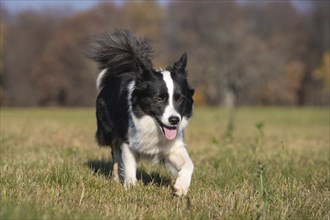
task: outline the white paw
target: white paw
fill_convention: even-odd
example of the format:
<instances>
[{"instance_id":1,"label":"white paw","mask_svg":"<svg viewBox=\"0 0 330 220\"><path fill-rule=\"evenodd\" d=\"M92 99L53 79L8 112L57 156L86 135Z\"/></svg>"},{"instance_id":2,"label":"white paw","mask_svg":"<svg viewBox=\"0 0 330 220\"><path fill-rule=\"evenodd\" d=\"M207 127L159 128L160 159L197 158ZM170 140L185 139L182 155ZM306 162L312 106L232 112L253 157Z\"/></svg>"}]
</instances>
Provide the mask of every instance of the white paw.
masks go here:
<instances>
[{"instance_id":1,"label":"white paw","mask_svg":"<svg viewBox=\"0 0 330 220\"><path fill-rule=\"evenodd\" d=\"M193 169L189 169L187 170L184 169L180 171L173 188L173 191L176 196L182 196L187 194L190 186L192 173Z\"/></svg>"},{"instance_id":2,"label":"white paw","mask_svg":"<svg viewBox=\"0 0 330 220\"><path fill-rule=\"evenodd\" d=\"M179 184L175 184L173 188L173 193L174 195L179 197L187 195L189 187L190 186L184 186Z\"/></svg>"},{"instance_id":3,"label":"white paw","mask_svg":"<svg viewBox=\"0 0 330 220\"><path fill-rule=\"evenodd\" d=\"M136 185L137 179L135 178L128 178L130 179L125 179L124 183L124 187L127 188L132 187Z\"/></svg>"}]
</instances>

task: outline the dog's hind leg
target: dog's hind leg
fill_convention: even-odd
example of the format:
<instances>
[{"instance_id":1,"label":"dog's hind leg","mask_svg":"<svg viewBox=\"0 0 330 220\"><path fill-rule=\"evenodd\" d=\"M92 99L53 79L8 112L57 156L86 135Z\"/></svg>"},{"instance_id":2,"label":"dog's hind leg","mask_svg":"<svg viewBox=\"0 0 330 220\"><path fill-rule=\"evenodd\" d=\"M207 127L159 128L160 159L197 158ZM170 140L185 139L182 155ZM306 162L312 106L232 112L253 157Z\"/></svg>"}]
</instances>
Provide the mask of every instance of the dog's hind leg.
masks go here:
<instances>
[{"instance_id":1,"label":"dog's hind leg","mask_svg":"<svg viewBox=\"0 0 330 220\"><path fill-rule=\"evenodd\" d=\"M123 175L121 175L122 164L121 153L120 149L117 147L113 147L115 148L112 148L113 168L112 173L112 178L117 182L122 182L123 178Z\"/></svg>"}]
</instances>

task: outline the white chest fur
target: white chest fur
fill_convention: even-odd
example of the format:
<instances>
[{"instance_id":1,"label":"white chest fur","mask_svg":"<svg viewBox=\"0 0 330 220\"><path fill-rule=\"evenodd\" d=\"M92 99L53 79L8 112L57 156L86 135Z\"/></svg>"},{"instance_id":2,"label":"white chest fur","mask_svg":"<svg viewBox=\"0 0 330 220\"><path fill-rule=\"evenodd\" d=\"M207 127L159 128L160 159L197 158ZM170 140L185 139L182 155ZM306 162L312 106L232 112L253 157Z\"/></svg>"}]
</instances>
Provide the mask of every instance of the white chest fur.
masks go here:
<instances>
[{"instance_id":1,"label":"white chest fur","mask_svg":"<svg viewBox=\"0 0 330 220\"><path fill-rule=\"evenodd\" d=\"M141 154L153 156L153 155L166 154L171 148L178 140L169 141L165 138L157 124L153 118L149 116L144 116L138 119L133 116L130 122L128 135L129 137L130 148L134 151Z\"/></svg>"}]
</instances>

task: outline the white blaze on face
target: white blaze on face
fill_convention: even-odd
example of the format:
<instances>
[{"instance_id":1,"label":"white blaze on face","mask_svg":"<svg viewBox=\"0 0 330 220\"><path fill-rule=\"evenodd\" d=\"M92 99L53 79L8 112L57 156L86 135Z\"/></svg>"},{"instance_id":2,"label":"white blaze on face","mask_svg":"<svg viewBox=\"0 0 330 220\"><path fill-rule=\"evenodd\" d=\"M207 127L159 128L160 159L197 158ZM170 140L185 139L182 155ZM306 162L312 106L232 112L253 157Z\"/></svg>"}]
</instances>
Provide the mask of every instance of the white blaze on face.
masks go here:
<instances>
[{"instance_id":1,"label":"white blaze on face","mask_svg":"<svg viewBox=\"0 0 330 220\"><path fill-rule=\"evenodd\" d=\"M175 110L173 103L174 89L174 85L173 80L169 71L163 71L161 72L163 75L163 79L165 82L168 92L169 97L168 102L168 104L165 109L161 120L164 125L163 127L163 131L167 139L172 140L176 137L177 133L177 128L172 128L174 127L170 124L169 119L172 116L180 117L179 118L181 122L181 117L179 113ZM165 126L168 126L168 128L166 127Z\"/></svg>"}]
</instances>

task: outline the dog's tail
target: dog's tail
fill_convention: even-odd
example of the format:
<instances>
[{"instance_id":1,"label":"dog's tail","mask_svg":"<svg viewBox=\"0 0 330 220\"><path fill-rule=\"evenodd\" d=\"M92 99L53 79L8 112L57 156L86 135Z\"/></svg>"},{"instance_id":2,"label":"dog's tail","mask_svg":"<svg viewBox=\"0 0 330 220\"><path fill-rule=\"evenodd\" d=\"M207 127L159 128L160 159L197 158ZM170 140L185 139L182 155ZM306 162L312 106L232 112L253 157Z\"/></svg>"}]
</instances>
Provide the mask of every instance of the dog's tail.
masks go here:
<instances>
[{"instance_id":1,"label":"dog's tail","mask_svg":"<svg viewBox=\"0 0 330 220\"><path fill-rule=\"evenodd\" d=\"M151 46L147 40L140 40L135 37L132 33L126 30L116 30L115 32L103 34L95 40L90 49L88 53L88 57L94 60L99 63L99 68L102 70L97 79L97 89L100 90L104 85L108 77L112 75L116 75L128 72L134 72L139 71L140 68L146 68L150 69L154 66L151 61L153 51L152 50Z\"/></svg>"}]
</instances>

